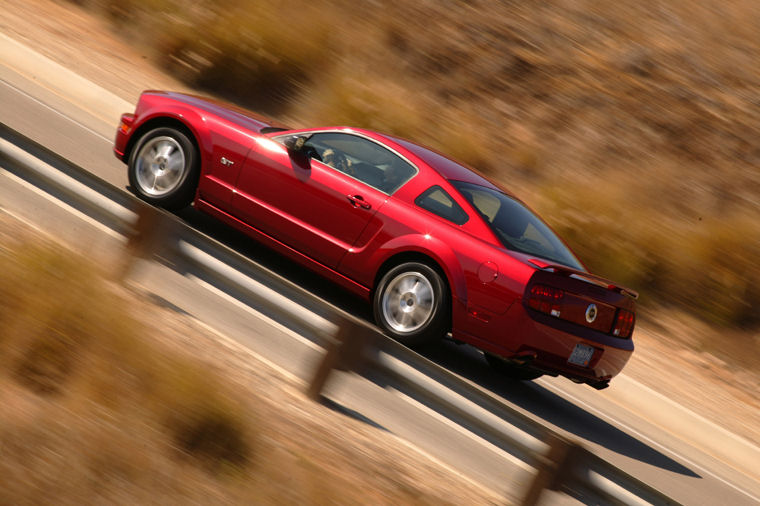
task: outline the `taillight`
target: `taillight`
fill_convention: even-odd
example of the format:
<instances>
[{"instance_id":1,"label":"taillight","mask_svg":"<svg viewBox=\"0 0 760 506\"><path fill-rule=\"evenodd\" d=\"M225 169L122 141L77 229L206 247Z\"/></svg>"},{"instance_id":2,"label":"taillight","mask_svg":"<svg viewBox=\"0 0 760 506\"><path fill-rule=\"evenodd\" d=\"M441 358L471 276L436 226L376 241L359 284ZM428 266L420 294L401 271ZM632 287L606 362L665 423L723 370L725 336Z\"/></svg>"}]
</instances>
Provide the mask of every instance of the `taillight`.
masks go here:
<instances>
[{"instance_id":1,"label":"taillight","mask_svg":"<svg viewBox=\"0 0 760 506\"><path fill-rule=\"evenodd\" d=\"M549 314L556 317L560 317L561 301L564 296L564 290L554 288L544 285L534 285L530 291L530 295L527 302L528 306L543 313Z\"/></svg>"},{"instance_id":2,"label":"taillight","mask_svg":"<svg viewBox=\"0 0 760 506\"><path fill-rule=\"evenodd\" d=\"M633 329L635 321L635 317L633 313L627 310L619 309L613 331L613 335L624 338L628 338L630 335Z\"/></svg>"}]
</instances>

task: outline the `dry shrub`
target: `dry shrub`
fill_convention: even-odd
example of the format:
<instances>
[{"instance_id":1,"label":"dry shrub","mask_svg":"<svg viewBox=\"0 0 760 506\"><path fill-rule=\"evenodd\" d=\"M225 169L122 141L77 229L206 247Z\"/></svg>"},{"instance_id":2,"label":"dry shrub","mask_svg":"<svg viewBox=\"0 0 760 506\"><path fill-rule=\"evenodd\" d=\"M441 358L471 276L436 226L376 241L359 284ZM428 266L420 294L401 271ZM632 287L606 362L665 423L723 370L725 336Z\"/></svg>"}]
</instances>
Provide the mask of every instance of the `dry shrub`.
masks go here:
<instances>
[{"instance_id":1,"label":"dry shrub","mask_svg":"<svg viewBox=\"0 0 760 506\"><path fill-rule=\"evenodd\" d=\"M0 363L16 372L17 378L32 388L45 392L56 392L76 371L78 362L86 350L88 342L110 323L99 319L107 309L107 303L100 298L97 289L91 290L91 283L97 278L84 262L67 255L62 255L50 248L26 246L17 252L4 251L2 257L4 268L0 278L0 291L5 302L0 313L0 324L4 328L2 344L6 350Z\"/></svg>"},{"instance_id":2,"label":"dry shrub","mask_svg":"<svg viewBox=\"0 0 760 506\"><path fill-rule=\"evenodd\" d=\"M305 111L305 122L313 124L320 121L324 124L352 126L377 130L403 137L413 137L421 132L426 122L422 108L412 92L394 80L388 79L368 80L359 73L349 72L347 66L326 75L316 87L306 92L302 98L300 107Z\"/></svg>"},{"instance_id":3,"label":"dry shrub","mask_svg":"<svg viewBox=\"0 0 760 506\"><path fill-rule=\"evenodd\" d=\"M239 470L247 466L253 459L253 443L247 427L255 422L243 404L230 394L229 387L222 384L198 364L169 359L167 363L163 364L161 376L151 392L149 403L170 435L174 446L183 454L188 456L204 468L215 474Z\"/></svg>"},{"instance_id":4,"label":"dry shrub","mask_svg":"<svg viewBox=\"0 0 760 506\"><path fill-rule=\"evenodd\" d=\"M310 79L329 66L332 45L341 24L335 24L337 7L289 0L262 2L251 0L207 0L189 3L176 0L79 0L89 8L103 12L113 21L114 27L132 41L145 46L161 66L190 85L268 113L281 113L284 107Z\"/></svg>"},{"instance_id":5,"label":"dry shrub","mask_svg":"<svg viewBox=\"0 0 760 506\"><path fill-rule=\"evenodd\" d=\"M750 328L760 323L760 265L756 262L760 255L760 224L754 215L734 214L718 218L709 218L702 221L694 228L681 246L683 267L677 273L673 284L681 289L687 289L687 296L698 311L713 323Z\"/></svg>"},{"instance_id":6,"label":"dry shrub","mask_svg":"<svg viewBox=\"0 0 760 506\"><path fill-rule=\"evenodd\" d=\"M118 475L132 485L148 480L140 461L158 459L166 467L180 455L187 455L198 467L219 476L222 471L245 468L252 460L253 441L249 433L254 422L245 406L238 401L236 392L197 362L168 351L143 335L143 328L130 316L128 302L114 291L90 262L52 247L26 245L17 250L1 251L0 293L6 302L0 310L0 328L4 330L0 344L0 383L25 387L27 392L11 390L35 409L19 411L34 413L36 418L17 425L0 423L0 439L20 439L26 445L49 444L64 456L78 451L80 467L67 470L67 480L55 480L47 490L76 488L89 472ZM24 463L50 479L48 463L33 459ZM130 440L127 446L100 443ZM27 423L35 427L30 433L19 428ZM17 454L16 466L25 462L21 453ZM33 400L41 393L51 401ZM19 447L19 452L37 450ZM67 497L76 497L77 492L69 492ZM76 439L81 447L68 443ZM53 466L67 466L62 460ZM8 416L19 413L10 408Z\"/></svg>"},{"instance_id":7,"label":"dry shrub","mask_svg":"<svg viewBox=\"0 0 760 506\"><path fill-rule=\"evenodd\" d=\"M515 178L523 180L527 177L540 178L543 161L542 149L532 133L518 124L503 125L486 115L480 114L478 110L466 104L459 104L443 109L433 108L433 112L440 116L430 119L427 125L416 134L415 138L422 140L427 144L454 159L458 160L495 179L504 179L508 173L509 177L506 187L515 190ZM508 141L503 138L505 130L508 134ZM429 124L435 124L436 128L430 129Z\"/></svg>"},{"instance_id":8,"label":"dry shrub","mask_svg":"<svg viewBox=\"0 0 760 506\"><path fill-rule=\"evenodd\" d=\"M4 402L14 402L0 414L0 444L3 449L3 458L0 462L3 485L0 489L0 504L82 504L97 501L125 504L150 500L149 490L155 492L157 487L151 484L152 479L161 482L164 487L182 490L171 472L170 460L161 455L168 452L160 434L150 429L139 416L131 416L127 413L118 416L88 404L73 405L64 401L46 402L27 390L15 389L11 382L3 381Z\"/></svg>"},{"instance_id":9,"label":"dry shrub","mask_svg":"<svg viewBox=\"0 0 760 506\"><path fill-rule=\"evenodd\" d=\"M662 206L647 206L648 202L624 201L624 195L631 189L637 189L646 183L624 180L599 184L594 190L577 186L557 188L545 195L541 205L548 207L548 219L592 270L640 291L643 305L654 307L681 307L717 325L751 328L760 322L760 268L754 260L760 256L760 223L747 210L736 210L722 216L709 218L694 217L689 221L665 212Z\"/></svg>"},{"instance_id":10,"label":"dry shrub","mask_svg":"<svg viewBox=\"0 0 760 506\"><path fill-rule=\"evenodd\" d=\"M313 76L328 67L330 36L336 29L332 22L334 11L328 7L289 0L279 0L272 2L256 2L245 0L229 0L221 2L199 2L192 5L166 0L159 0L152 3L132 1L129 9L136 25L148 29L139 31L136 35L152 47L160 63L176 76L195 87L212 92L264 112L280 113L288 103Z\"/></svg>"},{"instance_id":11,"label":"dry shrub","mask_svg":"<svg viewBox=\"0 0 760 506\"><path fill-rule=\"evenodd\" d=\"M15 371L18 381L30 388L40 393L58 393L64 385L75 366L73 363L79 343L68 334L56 329L46 328L44 331L46 335L37 335L31 345L24 353Z\"/></svg>"}]
</instances>

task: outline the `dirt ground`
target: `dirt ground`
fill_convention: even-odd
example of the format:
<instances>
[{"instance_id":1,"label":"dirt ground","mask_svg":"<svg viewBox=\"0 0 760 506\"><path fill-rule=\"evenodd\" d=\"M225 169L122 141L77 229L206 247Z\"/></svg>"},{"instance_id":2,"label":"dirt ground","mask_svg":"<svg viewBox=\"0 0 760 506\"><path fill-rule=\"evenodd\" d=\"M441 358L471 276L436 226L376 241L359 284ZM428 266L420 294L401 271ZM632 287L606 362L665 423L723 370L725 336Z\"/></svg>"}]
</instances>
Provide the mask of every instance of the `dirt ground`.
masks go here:
<instances>
[{"instance_id":1,"label":"dirt ground","mask_svg":"<svg viewBox=\"0 0 760 506\"><path fill-rule=\"evenodd\" d=\"M726 357L741 356L741 350L726 349L721 346L723 335L718 331L687 317L668 312L664 314L646 314L635 331L636 351L624 373L723 427L755 443L760 444L760 372L727 363ZM6 0L0 19L0 31L10 36L127 100L134 102L142 88L185 89L181 84L152 65L146 52L129 45L103 20L68 3L49 0ZM241 375L247 367L243 360L237 359L229 366L241 368ZM749 342L760 347L760 334Z\"/></svg>"}]
</instances>

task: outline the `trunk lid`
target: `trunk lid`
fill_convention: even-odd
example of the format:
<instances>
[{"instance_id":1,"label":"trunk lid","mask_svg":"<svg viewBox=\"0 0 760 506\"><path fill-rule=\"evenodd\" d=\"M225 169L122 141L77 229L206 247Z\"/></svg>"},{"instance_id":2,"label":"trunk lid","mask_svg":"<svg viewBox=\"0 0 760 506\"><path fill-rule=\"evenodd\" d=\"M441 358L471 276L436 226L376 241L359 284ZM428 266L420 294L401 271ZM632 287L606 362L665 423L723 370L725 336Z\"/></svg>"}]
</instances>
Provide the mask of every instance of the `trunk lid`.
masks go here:
<instances>
[{"instance_id":1,"label":"trunk lid","mask_svg":"<svg viewBox=\"0 0 760 506\"><path fill-rule=\"evenodd\" d=\"M604 278L585 272L531 258L528 262L537 268L526 288L524 304L533 311L609 335L622 338L630 338L635 321L635 299L639 296L635 291L612 282Z\"/></svg>"}]
</instances>

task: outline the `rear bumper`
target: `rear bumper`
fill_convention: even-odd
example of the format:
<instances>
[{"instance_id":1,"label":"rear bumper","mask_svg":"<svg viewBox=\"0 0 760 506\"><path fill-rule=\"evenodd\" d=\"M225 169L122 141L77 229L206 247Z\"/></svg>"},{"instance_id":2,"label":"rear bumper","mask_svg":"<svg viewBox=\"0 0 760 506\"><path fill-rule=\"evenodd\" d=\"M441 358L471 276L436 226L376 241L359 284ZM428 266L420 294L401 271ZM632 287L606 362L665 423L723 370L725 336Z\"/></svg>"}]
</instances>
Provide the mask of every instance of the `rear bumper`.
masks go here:
<instances>
[{"instance_id":1,"label":"rear bumper","mask_svg":"<svg viewBox=\"0 0 760 506\"><path fill-rule=\"evenodd\" d=\"M592 383L606 382L621 372L633 353L634 347L632 339L623 339L612 336L527 309L521 303L515 303L505 315L501 325L492 326L501 329L500 336L493 336L492 342L499 343L504 358L515 359L551 375L561 375L577 381ZM578 366L567 361L578 343L593 347L594 351L588 366Z\"/></svg>"}]
</instances>

